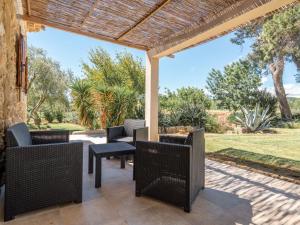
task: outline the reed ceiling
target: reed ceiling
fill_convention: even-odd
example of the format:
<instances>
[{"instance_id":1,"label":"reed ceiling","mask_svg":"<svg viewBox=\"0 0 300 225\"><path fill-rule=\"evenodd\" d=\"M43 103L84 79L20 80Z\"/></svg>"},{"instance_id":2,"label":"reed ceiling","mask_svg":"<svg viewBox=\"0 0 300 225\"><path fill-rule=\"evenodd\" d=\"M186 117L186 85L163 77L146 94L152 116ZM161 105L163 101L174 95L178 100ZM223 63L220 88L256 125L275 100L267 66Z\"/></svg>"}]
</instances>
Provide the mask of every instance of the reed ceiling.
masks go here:
<instances>
[{"instance_id":1,"label":"reed ceiling","mask_svg":"<svg viewBox=\"0 0 300 225\"><path fill-rule=\"evenodd\" d=\"M85 35L141 49L148 50L158 45L163 41L181 34L196 27L209 28L208 24L217 24L224 13L230 11L234 12L235 16L270 1L271 0L22 0L23 12L23 18L30 21ZM242 4L246 6L242 10L238 7Z\"/></svg>"}]
</instances>

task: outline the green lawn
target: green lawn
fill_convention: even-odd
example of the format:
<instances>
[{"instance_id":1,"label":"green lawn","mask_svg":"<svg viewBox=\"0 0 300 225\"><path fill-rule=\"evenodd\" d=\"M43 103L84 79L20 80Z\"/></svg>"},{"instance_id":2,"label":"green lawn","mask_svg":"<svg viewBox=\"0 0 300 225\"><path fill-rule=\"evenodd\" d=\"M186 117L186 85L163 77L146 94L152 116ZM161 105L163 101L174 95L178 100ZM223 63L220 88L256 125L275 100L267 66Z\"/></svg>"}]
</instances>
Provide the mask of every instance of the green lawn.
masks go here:
<instances>
[{"instance_id":1,"label":"green lawn","mask_svg":"<svg viewBox=\"0 0 300 225\"><path fill-rule=\"evenodd\" d=\"M67 123L47 123L49 124L44 124L40 125L40 128L32 124L29 124L29 129L33 129L31 130L38 129L52 129L57 130L55 129L61 130L78 131L82 131L86 130L86 128L82 126L77 124Z\"/></svg>"},{"instance_id":2,"label":"green lawn","mask_svg":"<svg viewBox=\"0 0 300 225\"><path fill-rule=\"evenodd\" d=\"M240 159L248 160L276 166L300 169L300 129L272 129L278 133L262 134L239 134L241 135L233 134L206 134L206 151L215 153Z\"/></svg>"}]
</instances>

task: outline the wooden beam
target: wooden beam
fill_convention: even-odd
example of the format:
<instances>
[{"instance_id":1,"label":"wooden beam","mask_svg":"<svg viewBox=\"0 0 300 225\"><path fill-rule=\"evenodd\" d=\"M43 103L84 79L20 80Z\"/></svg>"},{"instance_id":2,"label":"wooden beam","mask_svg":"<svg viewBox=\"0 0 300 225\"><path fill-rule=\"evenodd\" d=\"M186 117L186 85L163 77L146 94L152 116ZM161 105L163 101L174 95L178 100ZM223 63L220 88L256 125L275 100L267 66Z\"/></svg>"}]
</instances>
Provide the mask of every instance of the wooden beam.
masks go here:
<instances>
[{"instance_id":1,"label":"wooden beam","mask_svg":"<svg viewBox=\"0 0 300 225\"><path fill-rule=\"evenodd\" d=\"M151 57L157 58L167 56L173 54L182 50L214 38L224 34L237 28L253 20L261 17L271 12L293 3L298 0L271 0L265 3L260 6L255 7L251 10L247 11L240 15L239 16L239 12L244 11L256 2L257 4L257 0L246 0L237 7L231 10L229 10L224 14L216 19L206 24L194 29L184 32L179 35L168 38L164 43L159 46L149 50L148 53Z\"/></svg>"},{"instance_id":2,"label":"wooden beam","mask_svg":"<svg viewBox=\"0 0 300 225\"><path fill-rule=\"evenodd\" d=\"M86 36L100 40L110 42L116 44L122 45L128 47L135 48L141 50L147 50L147 47L145 46L133 44L125 41L120 41L110 37L86 31L82 31L79 27L78 29L52 21L42 18L34 16L18 15L18 18L47 26L65 31L70 32L77 34Z\"/></svg>"},{"instance_id":3,"label":"wooden beam","mask_svg":"<svg viewBox=\"0 0 300 225\"><path fill-rule=\"evenodd\" d=\"M30 16L31 16L31 11L30 0L26 0L27 11L27 15Z\"/></svg>"},{"instance_id":4,"label":"wooden beam","mask_svg":"<svg viewBox=\"0 0 300 225\"><path fill-rule=\"evenodd\" d=\"M120 35L117 39L118 40L122 39L123 37L131 32L137 27L140 25L141 25L145 22L153 15L161 9L172 0L165 0L163 1L157 6L147 14L140 20L127 30Z\"/></svg>"},{"instance_id":5,"label":"wooden beam","mask_svg":"<svg viewBox=\"0 0 300 225\"><path fill-rule=\"evenodd\" d=\"M94 8L95 10L97 3L98 5L99 0L95 0L95 1L91 7L89 11L83 20L80 26L81 27L84 25L88 17L90 17L94 11Z\"/></svg>"}]
</instances>

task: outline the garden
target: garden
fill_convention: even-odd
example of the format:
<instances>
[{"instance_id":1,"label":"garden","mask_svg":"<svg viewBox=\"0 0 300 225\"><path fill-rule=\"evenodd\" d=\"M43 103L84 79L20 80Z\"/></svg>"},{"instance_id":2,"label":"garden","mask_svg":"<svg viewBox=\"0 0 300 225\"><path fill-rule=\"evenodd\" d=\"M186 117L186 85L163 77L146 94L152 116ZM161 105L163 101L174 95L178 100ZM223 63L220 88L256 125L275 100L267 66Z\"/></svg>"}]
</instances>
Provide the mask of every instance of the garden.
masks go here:
<instances>
[{"instance_id":1,"label":"garden","mask_svg":"<svg viewBox=\"0 0 300 225\"><path fill-rule=\"evenodd\" d=\"M175 135L187 135L189 131L195 127L204 127L206 132L206 150L209 158L233 163L258 169L269 170L282 175L291 174L299 179L300 167L300 98L293 98L286 95L283 81L284 67L287 62L292 63L300 70L299 22L300 6L295 6L269 17L262 18L258 21L235 31L231 43L242 46L250 38L253 42L250 53L246 57L225 66L222 70L212 69L208 75L205 90L195 87L182 87L176 90L160 90L159 103L159 132ZM28 124L31 129L63 129L73 131L97 130L119 125L127 118L144 118L145 100L144 96L145 70L142 60L125 51L112 56L101 48L92 49L89 54L89 62L82 62L83 77L77 78L71 70L66 71L61 68L60 64L48 56L44 50L30 46L28 57L28 72L29 76L28 95ZM275 95L263 88L262 78L269 75L273 79ZM300 82L300 73L295 75L296 82Z\"/></svg>"}]
</instances>

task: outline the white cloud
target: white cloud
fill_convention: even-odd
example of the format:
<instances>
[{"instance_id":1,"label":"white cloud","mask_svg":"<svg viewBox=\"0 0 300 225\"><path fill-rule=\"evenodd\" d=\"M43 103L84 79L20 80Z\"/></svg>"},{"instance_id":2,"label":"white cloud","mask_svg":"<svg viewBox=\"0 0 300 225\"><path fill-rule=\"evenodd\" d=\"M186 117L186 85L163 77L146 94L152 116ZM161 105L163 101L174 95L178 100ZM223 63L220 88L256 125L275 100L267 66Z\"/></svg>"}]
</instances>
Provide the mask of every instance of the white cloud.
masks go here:
<instances>
[{"instance_id":1,"label":"white cloud","mask_svg":"<svg viewBox=\"0 0 300 225\"><path fill-rule=\"evenodd\" d=\"M292 83L293 84L286 84L284 85L285 91L288 97L293 97L300 98L300 84L296 84ZM275 92L274 88L270 88L267 90L273 94L275 94Z\"/></svg>"}]
</instances>

